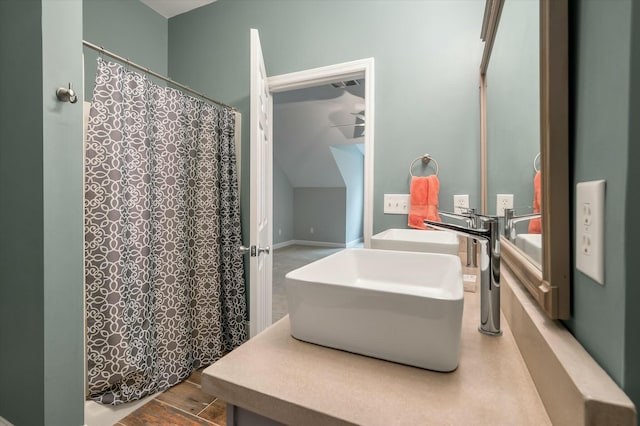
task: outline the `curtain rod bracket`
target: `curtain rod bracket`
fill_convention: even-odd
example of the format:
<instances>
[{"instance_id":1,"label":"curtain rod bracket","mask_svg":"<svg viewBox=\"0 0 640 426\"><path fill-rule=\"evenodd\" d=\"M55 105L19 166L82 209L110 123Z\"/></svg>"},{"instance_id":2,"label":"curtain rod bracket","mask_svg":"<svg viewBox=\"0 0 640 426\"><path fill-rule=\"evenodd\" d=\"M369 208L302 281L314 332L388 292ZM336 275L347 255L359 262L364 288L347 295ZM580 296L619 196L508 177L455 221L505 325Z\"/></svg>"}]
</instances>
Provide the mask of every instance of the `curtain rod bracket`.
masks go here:
<instances>
[{"instance_id":1,"label":"curtain rod bracket","mask_svg":"<svg viewBox=\"0 0 640 426\"><path fill-rule=\"evenodd\" d=\"M56 90L56 96L59 101L64 102L68 102L74 105L78 100L77 96L72 88L72 83L68 82L68 88L61 87Z\"/></svg>"}]
</instances>

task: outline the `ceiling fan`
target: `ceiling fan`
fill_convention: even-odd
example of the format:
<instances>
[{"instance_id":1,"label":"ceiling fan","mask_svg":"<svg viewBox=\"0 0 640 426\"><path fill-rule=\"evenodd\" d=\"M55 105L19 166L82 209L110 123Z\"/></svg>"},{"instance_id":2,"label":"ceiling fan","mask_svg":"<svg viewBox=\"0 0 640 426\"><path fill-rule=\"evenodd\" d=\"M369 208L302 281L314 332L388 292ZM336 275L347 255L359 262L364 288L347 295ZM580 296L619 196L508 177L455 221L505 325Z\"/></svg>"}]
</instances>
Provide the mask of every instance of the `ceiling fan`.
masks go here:
<instances>
[{"instance_id":1,"label":"ceiling fan","mask_svg":"<svg viewBox=\"0 0 640 426\"><path fill-rule=\"evenodd\" d=\"M353 123L338 124L329 126L330 127L336 127L334 128L343 127L354 127L353 139L364 136L365 118L364 111L356 113L353 112L349 113L355 116L355 122Z\"/></svg>"},{"instance_id":2,"label":"ceiling fan","mask_svg":"<svg viewBox=\"0 0 640 426\"><path fill-rule=\"evenodd\" d=\"M351 126L360 127L364 127L365 125L364 121L365 119L364 113L349 113L351 114L355 116L356 116L356 123L342 124L332 125L328 127L344 127ZM357 122L360 121L362 122Z\"/></svg>"}]
</instances>

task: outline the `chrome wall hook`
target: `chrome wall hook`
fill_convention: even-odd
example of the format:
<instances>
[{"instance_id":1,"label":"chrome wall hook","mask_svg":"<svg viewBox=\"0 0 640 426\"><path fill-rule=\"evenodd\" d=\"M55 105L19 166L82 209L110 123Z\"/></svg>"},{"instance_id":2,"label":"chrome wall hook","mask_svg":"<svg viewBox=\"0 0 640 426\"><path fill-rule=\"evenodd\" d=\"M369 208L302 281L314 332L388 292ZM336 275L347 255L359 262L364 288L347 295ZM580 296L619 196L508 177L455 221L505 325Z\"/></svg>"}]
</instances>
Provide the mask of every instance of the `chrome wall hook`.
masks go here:
<instances>
[{"instance_id":1,"label":"chrome wall hook","mask_svg":"<svg viewBox=\"0 0 640 426\"><path fill-rule=\"evenodd\" d=\"M74 90L72 89L72 85L73 84L69 83L68 88L61 87L56 90L56 95L58 100L62 102L69 102L73 104L75 104L78 100Z\"/></svg>"}]
</instances>

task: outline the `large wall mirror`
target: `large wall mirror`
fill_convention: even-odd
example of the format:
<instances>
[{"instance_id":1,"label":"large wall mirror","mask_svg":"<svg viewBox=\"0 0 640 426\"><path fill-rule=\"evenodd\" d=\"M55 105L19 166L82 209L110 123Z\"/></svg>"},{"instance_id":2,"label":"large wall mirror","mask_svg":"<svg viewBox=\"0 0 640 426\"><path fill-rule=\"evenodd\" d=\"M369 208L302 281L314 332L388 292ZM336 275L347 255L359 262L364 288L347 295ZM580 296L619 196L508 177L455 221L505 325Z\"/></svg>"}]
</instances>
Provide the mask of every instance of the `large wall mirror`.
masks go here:
<instances>
[{"instance_id":1,"label":"large wall mirror","mask_svg":"<svg viewBox=\"0 0 640 426\"><path fill-rule=\"evenodd\" d=\"M567 319L570 314L570 286L568 120L568 7L566 0L487 0L482 32L485 48L480 69L481 78L482 209L485 214L498 214L497 194L513 194L513 217L504 217L504 234L501 239L501 250L505 265L511 269L551 318Z\"/></svg>"}]
</instances>

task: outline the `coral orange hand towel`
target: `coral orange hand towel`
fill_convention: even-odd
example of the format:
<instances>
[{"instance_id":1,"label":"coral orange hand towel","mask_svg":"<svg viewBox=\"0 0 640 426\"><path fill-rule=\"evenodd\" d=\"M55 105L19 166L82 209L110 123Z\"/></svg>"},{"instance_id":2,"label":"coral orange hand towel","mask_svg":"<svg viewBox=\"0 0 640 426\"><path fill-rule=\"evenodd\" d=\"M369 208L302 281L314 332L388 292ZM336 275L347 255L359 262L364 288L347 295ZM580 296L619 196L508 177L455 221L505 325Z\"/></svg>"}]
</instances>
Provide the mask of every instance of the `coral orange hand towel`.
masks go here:
<instances>
[{"instance_id":1,"label":"coral orange hand towel","mask_svg":"<svg viewBox=\"0 0 640 426\"><path fill-rule=\"evenodd\" d=\"M432 175L425 177L412 177L410 189L410 198L411 206L408 218L408 226L417 229L427 229L423 222L426 219L441 222L438 212L438 202L439 182L437 176Z\"/></svg>"},{"instance_id":2,"label":"coral orange hand towel","mask_svg":"<svg viewBox=\"0 0 640 426\"><path fill-rule=\"evenodd\" d=\"M541 210L541 174L539 170L534 177L534 187L533 210L534 213L539 213ZM529 221L528 232L532 234L541 234L541 218L536 218Z\"/></svg>"}]
</instances>

